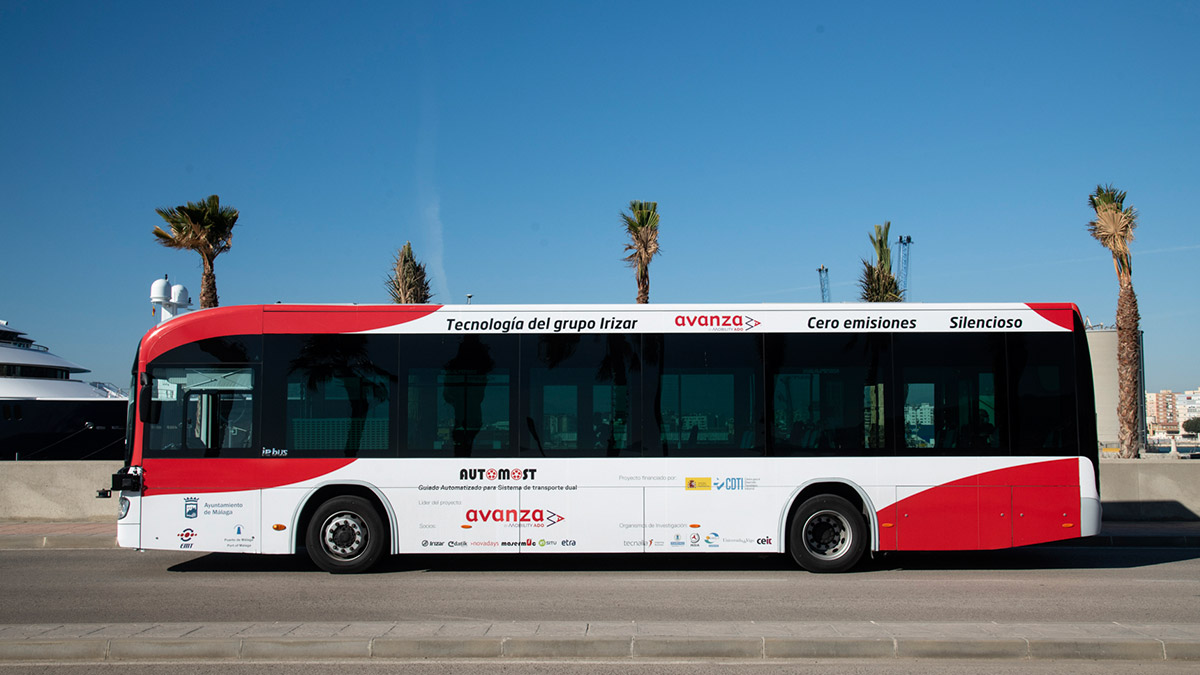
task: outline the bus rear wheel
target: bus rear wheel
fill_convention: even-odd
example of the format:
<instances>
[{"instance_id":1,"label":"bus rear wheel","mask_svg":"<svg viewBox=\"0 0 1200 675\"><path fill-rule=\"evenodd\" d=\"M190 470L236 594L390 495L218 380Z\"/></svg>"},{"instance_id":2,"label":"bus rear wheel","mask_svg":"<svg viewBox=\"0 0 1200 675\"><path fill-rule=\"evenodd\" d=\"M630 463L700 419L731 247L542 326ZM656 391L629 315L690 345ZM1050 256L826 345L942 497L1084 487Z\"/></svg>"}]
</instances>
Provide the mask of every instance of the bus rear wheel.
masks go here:
<instances>
[{"instance_id":1,"label":"bus rear wheel","mask_svg":"<svg viewBox=\"0 0 1200 675\"><path fill-rule=\"evenodd\" d=\"M318 507L311 518L306 534L306 545L310 558L322 569L331 573L357 573L367 571L377 562L382 552L385 539L382 520L374 507L368 500L354 496L341 496L327 500Z\"/></svg>"},{"instance_id":2,"label":"bus rear wheel","mask_svg":"<svg viewBox=\"0 0 1200 675\"><path fill-rule=\"evenodd\" d=\"M842 572L850 570L859 562L866 546L866 529L862 515L848 500L838 496L825 494L813 497L805 501L793 515L789 529L789 549L795 561L806 570L813 572Z\"/></svg>"}]
</instances>

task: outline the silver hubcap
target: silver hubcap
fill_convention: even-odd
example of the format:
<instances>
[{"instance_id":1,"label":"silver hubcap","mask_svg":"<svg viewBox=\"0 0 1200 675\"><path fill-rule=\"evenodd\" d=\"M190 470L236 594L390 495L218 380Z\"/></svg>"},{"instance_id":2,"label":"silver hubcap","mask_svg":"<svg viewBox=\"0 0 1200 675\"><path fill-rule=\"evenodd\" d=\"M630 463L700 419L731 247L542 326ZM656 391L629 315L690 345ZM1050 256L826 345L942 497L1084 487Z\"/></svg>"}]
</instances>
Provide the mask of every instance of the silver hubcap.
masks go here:
<instances>
[{"instance_id":1,"label":"silver hubcap","mask_svg":"<svg viewBox=\"0 0 1200 675\"><path fill-rule=\"evenodd\" d=\"M852 531L849 523L841 514L831 510L824 510L811 515L805 523L803 531L803 538L805 549L814 556L826 560L834 560L845 554L849 549L852 542Z\"/></svg>"},{"instance_id":2,"label":"silver hubcap","mask_svg":"<svg viewBox=\"0 0 1200 675\"><path fill-rule=\"evenodd\" d=\"M369 533L366 523L359 515L352 512L339 512L326 519L322 527L322 543L328 552L339 559L348 560L355 558L362 554L368 541Z\"/></svg>"}]
</instances>

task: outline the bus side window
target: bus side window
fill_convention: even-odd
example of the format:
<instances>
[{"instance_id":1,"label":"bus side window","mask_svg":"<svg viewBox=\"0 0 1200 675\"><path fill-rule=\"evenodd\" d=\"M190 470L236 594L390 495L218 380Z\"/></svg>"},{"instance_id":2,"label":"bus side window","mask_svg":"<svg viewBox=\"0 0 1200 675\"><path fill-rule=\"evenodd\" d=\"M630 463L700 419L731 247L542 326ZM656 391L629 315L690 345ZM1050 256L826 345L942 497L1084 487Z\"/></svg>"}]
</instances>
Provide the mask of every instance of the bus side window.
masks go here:
<instances>
[{"instance_id":1,"label":"bus side window","mask_svg":"<svg viewBox=\"0 0 1200 675\"><path fill-rule=\"evenodd\" d=\"M780 456L869 455L889 454L886 375L890 369L887 335L845 334L812 334L768 335L766 339L766 380L771 423L771 453Z\"/></svg>"},{"instance_id":2,"label":"bus side window","mask_svg":"<svg viewBox=\"0 0 1200 675\"><path fill-rule=\"evenodd\" d=\"M524 424L516 419L516 373L519 360L517 335L403 335L400 342L400 376L406 384L402 409L404 437L401 457L512 457L518 455L512 439Z\"/></svg>"},{"instance_id":3,"label":"bus side window","mask_svg":"<svg viewBox=\"0 0 1200 675\"><path fill-rule=\"evenodd\" d=\"M894 336L896 372L904 424L900 450L907 455L1009 455L1008 424L1009 417L1006 381L1005 336L1001 334L965 333L961 334L902 334Z\"/></svg>"},{"instance_id":4,"label":"bus side window","mask_svg":"<svg viewBox=\"0 0 1200 675\"><path fill-rule=\"evenodd\" d=\"M149 413L146 454L152 457L209 457L230 456L229 451L235 451L232 456L252 456L256 447L255 424L254 369L248 368L193 367L151 368Z\"/></svg>"},{"instance_id":5,"label":"bus side window","mask_svg":"<svg viewBox=\"0 0 1200 675\"><path fill-rule=\"evenodd\" d=\"M681 457L760 456L765 453L762 383L762 335L741 333L717 334L668 334L652 337L661 343L660 367L653 399L648 398L646 403L653 406L653 423L658 429L660 452L668 456ZM646 451L653 450L653 444L647 442Z\"/></svg>"},{"instance_id":6,"label":"bus side window","mask_svg":"<svg viewBox=\"0 0 1200 675\"><path fill-rule=\"evenodd\" d=\"M1053 455L1079 452L1075 388L1074 357L1072 335L1068 333L1030 333L1009 335L1009 349L1013 386L1015 390L1013 420L1014 455Z\"/></svg>"},{"instance_id":7,"label":"bus side window","mask_svg":"<svg viewBox=\"0 0 1200 675\"><path fill-rule=\"evenodd\" d=\"M634 336L615 334L587 335L554 334L521 336L522 411L526 422L522 431L521 455L538 457L614 457L632 455L630 440L631 382L640 383L638 338Z\"/></svg>"},{"instance_id":8,"label":"bus side window","mask_svg":"<svg viewBox=\"0 0 1200 675\"><path fill-rule=\"evenodd\" d=\"M219 457L223 449L250 449L253 409L253 401L249 394L238 392L203 392L189 393L184 407L188 417L184 438L186 447L203 451L205 457Z\"/></svg>"},{"instance_id":9,"label":"bus side window","mask_svg":"<svg viewBox=\"0 0 1200 675\"><path fill-rule=\"evenodd\" d=\"M393 404L396 398L396 381L397 337L388 335L356 335L314 334L268 336L266 364L270 403L266 418L275 426L272 430L279 439L280 447L288 450L288 457L395 457L397 444L392 439Z\"/></svg>"}]
</instances>

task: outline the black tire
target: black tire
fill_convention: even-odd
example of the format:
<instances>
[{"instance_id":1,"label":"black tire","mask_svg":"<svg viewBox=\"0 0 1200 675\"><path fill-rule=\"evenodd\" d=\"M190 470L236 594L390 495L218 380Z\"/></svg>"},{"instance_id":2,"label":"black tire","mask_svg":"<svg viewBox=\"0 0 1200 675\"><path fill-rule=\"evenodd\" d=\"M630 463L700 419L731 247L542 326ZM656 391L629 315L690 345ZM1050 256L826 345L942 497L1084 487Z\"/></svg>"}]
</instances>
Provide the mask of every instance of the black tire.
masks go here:
<instances>
[{"instance_id":1,"label":"black tire","mask_svg":"<svg viewBox=\"0 0 1200 675\"><path fill-rule=\"evenodd\" d=\"M854 567L860 560L867 544L867 531L862 514L847 499L832 495L819 495L806 500L796 511L789 526L789 549L793 558L801 567L812 572L845 572Z\"/></svg>"},{"instance_id":2,"label":"black tire","mask_svg":"<svg viewBox=\"0 0 1200 675\"><path fill-rule=\"evenodd\" d=\"M318 567L331 573L358 573L367 571L377 562L384 549L386 538L382 520L373 505L366 499L354 496L339 496L326 501L314 512L307 529L306 544L308 554Z\"/></svg>"}]
</instances>

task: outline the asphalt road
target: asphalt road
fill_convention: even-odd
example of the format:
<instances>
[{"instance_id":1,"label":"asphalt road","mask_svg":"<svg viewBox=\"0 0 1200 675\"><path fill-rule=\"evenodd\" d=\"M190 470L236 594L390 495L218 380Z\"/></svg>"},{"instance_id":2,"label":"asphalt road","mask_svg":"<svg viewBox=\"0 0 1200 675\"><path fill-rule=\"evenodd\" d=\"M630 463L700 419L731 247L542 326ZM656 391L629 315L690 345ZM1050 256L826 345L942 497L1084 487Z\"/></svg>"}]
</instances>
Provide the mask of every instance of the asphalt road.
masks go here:
<instances>
[{"instance_id":1,"label":"asphalt road","mask_svg":"<svg viewBox=\"0 0 1200 675\"><path fill-rule=\"evenodd\" d=\"M982 553L895 554L869 562L859 573L820 576L795 569L784 557L743 555L697 556L406 556L387 560L376 574L337 577L317 570L305 558L117 550L0 550L0 624L121 622L284 621L315 622L346 621L876 621L1048 623L1095 622L1200 623L1200 549L1076 548L1034 548Z\"/></svg>"}]
</instances>

